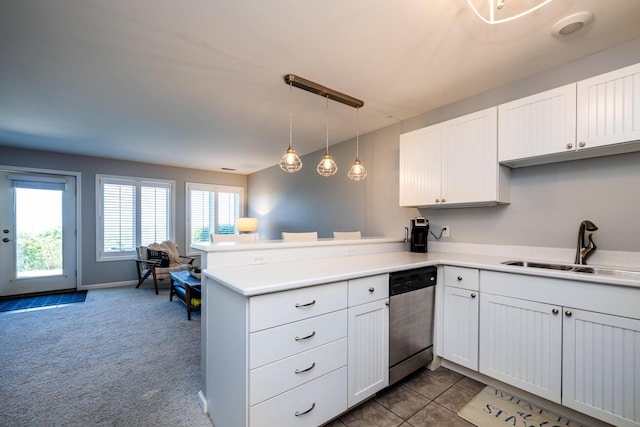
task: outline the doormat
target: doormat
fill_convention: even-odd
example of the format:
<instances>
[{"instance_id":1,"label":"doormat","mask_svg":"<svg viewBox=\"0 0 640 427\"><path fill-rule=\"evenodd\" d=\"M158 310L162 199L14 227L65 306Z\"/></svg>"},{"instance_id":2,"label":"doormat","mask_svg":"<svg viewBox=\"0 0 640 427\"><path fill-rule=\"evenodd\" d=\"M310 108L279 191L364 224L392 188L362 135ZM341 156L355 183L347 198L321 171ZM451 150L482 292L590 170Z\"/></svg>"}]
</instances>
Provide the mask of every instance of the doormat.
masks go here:
<instances>
[{"instance_id":1,"label":"doormat","mask_svg":"<svg viewBox=\"0 0 640 427\"><path fill-rule=\"evenodd\" d=\"M0 301L0 312L37 308L60 305L83 302L85 301L87 290L79 291L61 293L45 295L14 298Z\"/></svg>"},{"instance_id":2,"label":"doormat","mask_svg":"<svg viewBox=\"0 0 640 427\"><path fill-rule=\"evenodd\" d=\"M488 427L543 426L548 427L562 426L567 427L588 427L515 396L490 386L487 386L464 407L458 412L458 416L477 426Z\"/></svg>"}]
</instances>

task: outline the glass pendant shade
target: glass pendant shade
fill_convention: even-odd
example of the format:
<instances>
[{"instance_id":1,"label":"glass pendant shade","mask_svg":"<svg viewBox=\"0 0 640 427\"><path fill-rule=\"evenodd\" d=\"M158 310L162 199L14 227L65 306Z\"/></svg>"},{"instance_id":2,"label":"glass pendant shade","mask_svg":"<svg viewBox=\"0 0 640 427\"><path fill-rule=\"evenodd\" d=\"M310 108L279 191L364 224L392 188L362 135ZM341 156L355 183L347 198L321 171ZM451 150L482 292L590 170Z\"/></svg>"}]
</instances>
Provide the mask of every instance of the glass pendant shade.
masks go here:
<instances>
[{"instance_id":1,"label":"glass pendant shade","mask_svg":"<svg viewBox=\"0 0 640 427\"><path fill-rule=\"evenodd\" d=\"M515 20L539 9L553 0L533 0L516 2L504 0L467 0L468 4L475 14L483 21L488 24L499 24Z\"/></svg>"},{"instance_id":2,"label":"glass pendant shade","mask_svg":"<svg viewBox=\"0 0 640 427\"><path fill-rule=\"evenodd\" d=\"M357 108L356 133L356 158L354 162L347 175L349 179L355 181L359 181L363 180L368 175L366 170L359 160L359 130L358 126L359 120L359 108Z\"/></svg>"},{"instance_id":3,"label":"glass pendant shade","mask_svg":"<svg viewBox=\"0 0 640 427\"><path fill-rule=\"evenodd\" d=\"M317 167L317 172L322 176L332 176L337 172L338 168L335 162L329 152L328 148L329 144L328 121L328 110L329 96L326 97L327 103L327 109L326 132L326 152L323 158L320 162Z\"/></svg>"},{"instance_id":4,"label":"glass pendant shade","mask_svg":"<svg viewBox=\"0 0 640 427\"><path fill-rule=\"evenodd\" d=\"M286 152L280 160L279 165L282 170L287 173L295 173L299 171L302 167L303 163L295 151L292 146L292 125L293 121L292 104L292 85L293 84L289 83L290 88L289 105L290 131L289 140L289 144L288 148Z\"/></svg>"}]
</instances>

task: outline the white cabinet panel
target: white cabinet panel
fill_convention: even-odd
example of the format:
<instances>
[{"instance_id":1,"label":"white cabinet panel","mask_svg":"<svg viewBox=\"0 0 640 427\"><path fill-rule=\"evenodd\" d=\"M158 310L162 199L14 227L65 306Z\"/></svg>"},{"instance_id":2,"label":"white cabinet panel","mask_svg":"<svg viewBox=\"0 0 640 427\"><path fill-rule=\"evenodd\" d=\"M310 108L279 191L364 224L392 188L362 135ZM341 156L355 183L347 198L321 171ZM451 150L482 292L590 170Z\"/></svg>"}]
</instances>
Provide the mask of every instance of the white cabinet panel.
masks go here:
<instances>
[{"instance_id":1,"label":"white cabinet panel","mask_svg":"<svg viewBox=\"0 0 640 427\"><path fill-rule=\"evenodd\" d=\"M249 298L250 332L254 332L283 324L300 320L346 308L347 304L347 281L297 289L289 291L272 293Z\"/></svg>"},{"instance_id":2,"label":"white cabinet panel","mask_svg":"<svg viewBox=\"0 0 640 427\"><path fill-rule=\"evenodd\" d=\"M399 198L399 206L422 206L436 203L436 199L440 200L441 186L441 125L438 124L400 135Z\"/></svg>"},{"instance_id":3,"label":"white cabinet panel","mask_svg":"<svg viewBox=\"0 0 640 427\"><path fill-rule=\"evenodd\" d=\"M640 64L634 65L578 82L577 87L577 138L579 148L587 149L602 146L640 140Z\"/></svg>"},{"instance_id":4,"label":"white cabinet panel","mask_svg":"<svg viewBox=\"0 0 640 427\"><path fill-rule=\"evenodd\" d=\"M575 150L576 146L576 83L567 85L500 105L498 109L498 161L507 163L510 161Z\"/></svg>"},{"instance_id":5,"label":"white cabinet panel","mask_svg":"<svg viewBox=\"0 0 640 427\"><path fill-rule=\"evenodd\" d=\"M493 107L442 123L442 190L441 204L460 204L484 202L494 202L499 200L498 187L497 138L497 108Z\"/></svg>"},{"instance_id":6,"label":"white cabinet panel","mask_svg":"<svg viewBox=\"0 0 640 427\"><path fill-rule=\"evenodd\" d=\"M330 343L250 371L250 388L249 404L252 406L279 394L347 365L347 339L344 338Z\"/></svg>"},{"instance_id":7,"label":"white cabinet panel","mask_svg":"<svg viewBox=\"0 0 640 427\"><path fill-rule=\"evenodd\" d=\"M249 368L253 369L275 361L310 349L347 336L347 309L338 311L269 329L249 334Z\"/></svg>"},{"instance_id":8,"label":"white cabinet panel","mask_svg":"<svg viewBox=\"0 0 640 427\"><path fill-rule=\"evenodd\" d=\"M316 427L345 411L347 407L346 391L347 367L339 369L303 385L250 408L249 411L250 427Z\"/></svg>"},{"instance_id":9,"label":"white cabinet panel","mask_svg":"<svg viewBox=\"0 0 640 427\"><path fill-rule=\"evenodd\" d=\"M565 308L563 324L563 405L603 420L617 426L640 426L640 346L640 320L608 315L569 308Z\"/></svg>"},{"instance_id":10,"label":"white cabinet panel","mask_svg":"<svg viewBox=\"0 0 640 427\"><path fill-rule=\"evenodd\" d=\"M382 299L388 298L389 294L389 274L384 274L382 275L370 276L348 281L348 305L349 307Z\"/></svg>"},{"instance_id":11,"label":"white cabinet panel","mask_svg":"<svg viewBox=\"0 0 640 427\"><path fill-rule=\"evenodd\" d=\"M445 286L450 286L477 291L479 290L479 270L473 268L449 266L444 266L444 282Z\"/></svg>"},{"instance_id":12,"label":"white cabinet panel","mask_svg":"<svg viewBox=\"0 0 640 427\"><path fill-rule=\"evenodd\" d=\"M479 299L477 291L445 286L444 291L444 311L443 354L444 358L473 370L478 370L478 345L479 323Z\"/></svg>"},{"instance_id":13,"label":"white cabinet panel","mask_svg":"<svg viewBox=\"0 0 640 427\"><path fill-rule=\"evenodd\" d=\"M348 407L352 406L371 396L388 385L389 359L388 355L389 321L388 298L349 308L348 379Z\"/></svg>"},{"instance_id":14,"label":"white cabinet panel","mask_svg":"<svg viewBox=\"0 0 640 427\"><path fill-rule=\"evenodd\" d=\"M484 374L557 403L561 401L562 317L560 313L562 307L490 294L482 292L480 304L480 342L479 371Z\"/></svg>"}]
</instances>

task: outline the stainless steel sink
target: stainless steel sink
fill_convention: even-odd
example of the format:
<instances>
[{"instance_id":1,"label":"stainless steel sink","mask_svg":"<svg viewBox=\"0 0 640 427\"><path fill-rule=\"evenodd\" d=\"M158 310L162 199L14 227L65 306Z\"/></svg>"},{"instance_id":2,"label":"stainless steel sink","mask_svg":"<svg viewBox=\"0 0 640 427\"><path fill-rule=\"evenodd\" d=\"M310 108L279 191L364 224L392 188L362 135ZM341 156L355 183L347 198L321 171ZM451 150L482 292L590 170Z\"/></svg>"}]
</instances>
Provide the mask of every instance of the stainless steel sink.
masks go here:
<instances>
[{"instance_id":1,"label":"stainless steel sink","mask_svg":"<svg viewBox=\"0 0 640 427\"><path fill-rule=\"evenodd\" d=\"M558 264L538 262L517 260L512 260L501 262L505 265L547 269L589 274L640 281L640 271L599 267L595 267L580 265L576 265Z\"/></svg>"}]
</instances>

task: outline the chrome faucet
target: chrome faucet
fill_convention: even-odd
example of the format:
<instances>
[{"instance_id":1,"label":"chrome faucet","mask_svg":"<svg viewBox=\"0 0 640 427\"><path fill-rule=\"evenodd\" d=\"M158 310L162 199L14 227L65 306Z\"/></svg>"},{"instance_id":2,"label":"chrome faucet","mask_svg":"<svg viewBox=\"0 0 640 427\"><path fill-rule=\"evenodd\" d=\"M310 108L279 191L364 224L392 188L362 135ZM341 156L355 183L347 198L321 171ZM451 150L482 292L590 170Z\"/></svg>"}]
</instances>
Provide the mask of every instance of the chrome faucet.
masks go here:
<instances>
[{"instance_id":1,"label":"chrome faucet","mask_svg":"<svg viewBox=\"0 0 640 427\"><path fill-rule=\"evenodd\" d=\"M587 259L597 248L592 238L592 233L589 233L587 237L588 243L585 244L585 236L587 232L591 232L598 230L598 228L593 222L588 220L585 220L581 222L579 229L577 244L576 254L574 264L586 264Z\"/></svg>"}]
</instances>

